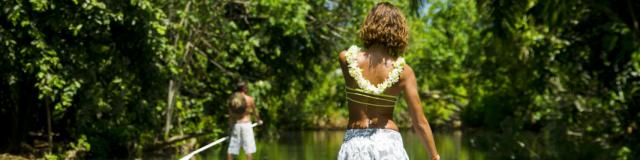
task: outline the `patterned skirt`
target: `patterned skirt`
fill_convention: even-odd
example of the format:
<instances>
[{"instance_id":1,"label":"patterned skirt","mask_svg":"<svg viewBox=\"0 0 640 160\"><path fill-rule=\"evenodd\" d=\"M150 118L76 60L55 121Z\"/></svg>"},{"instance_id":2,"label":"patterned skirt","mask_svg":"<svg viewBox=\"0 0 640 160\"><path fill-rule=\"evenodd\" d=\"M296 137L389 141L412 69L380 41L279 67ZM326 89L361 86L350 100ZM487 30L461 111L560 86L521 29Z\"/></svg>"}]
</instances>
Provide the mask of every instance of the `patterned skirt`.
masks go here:
<instances>
[{"instance_id":1,"label":"patterned skirt","mask_svg":"<svg viewBox=\"0 0 640 160\"><path fill-rule=\"evenodd\" d=\"M400 133L396 131L388 129L350 129L346 131L345 136L338 155L338 160L408 160L408 157L403 145L402 139Z\"/></svg>"}]
</instances>

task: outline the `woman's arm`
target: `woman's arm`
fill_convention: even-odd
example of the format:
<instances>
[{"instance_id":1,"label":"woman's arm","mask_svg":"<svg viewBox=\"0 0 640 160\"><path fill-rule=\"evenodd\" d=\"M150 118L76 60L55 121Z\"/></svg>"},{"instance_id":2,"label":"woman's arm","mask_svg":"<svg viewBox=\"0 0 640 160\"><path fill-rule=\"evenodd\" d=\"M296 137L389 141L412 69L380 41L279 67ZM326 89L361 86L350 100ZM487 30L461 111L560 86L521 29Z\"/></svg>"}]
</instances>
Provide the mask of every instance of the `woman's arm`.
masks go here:
<instances>
[{"instance_id":1,"label":"woman's arm","mask_svg":"<svg viewBox=\"0 0 640 160\"><path fill-rule=\"evenodd\" d=\"M412 68L406 65L404 71L403 89L405 93L405 100L408 104L414 130L416 131L420 138L424 146L428 149L432 156L432 159L439 160L440 158L436 148L431 128L423 112L421 104L419 95L417 89L417 84L414 72L413 72Z\"/></svg>"}]
</instances>

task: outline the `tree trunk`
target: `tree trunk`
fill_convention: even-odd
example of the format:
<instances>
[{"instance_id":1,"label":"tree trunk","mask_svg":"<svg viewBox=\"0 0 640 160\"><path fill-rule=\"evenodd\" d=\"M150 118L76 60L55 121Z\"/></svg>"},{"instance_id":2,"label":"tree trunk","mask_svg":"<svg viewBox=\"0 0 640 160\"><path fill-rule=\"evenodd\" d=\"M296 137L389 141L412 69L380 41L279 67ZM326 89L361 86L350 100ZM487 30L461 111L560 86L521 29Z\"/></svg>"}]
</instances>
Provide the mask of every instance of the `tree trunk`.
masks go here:
<instances>
[{"instance_id":1,"label":"tree trunk","mask_svg":"<svg viewBox=\"0 0 640 160\"><path fill-rule=\"evenodd\" d=\"M174 80L170 80L169 83L168 91L167 104L166 118L164 130L164 138L166 139L168 136L169 132L171 128L171 120L173 108L173 104L176 87L175 86Z\"/></svg>"},{"instance_id":2,"label":"tree trunk","mask_svg":"<svg viewBox=\"0 0 640 160\"><path fill-rule=\"evenodd\" d=\"M171 128L171 118L173 110L174 98L178 87L177 86L176 82L174 82L173 78L172 78L169 83L168 92L167 102L166 121L164 129L164 138L167 139ZM191 1L188 1L186 5L184 10L186 14L187 13L189 12ZM175 37L174 45L177 46L178 42L180 38L179 32L178 32ZM187 22L184 18L180 20L180 25L182 25L186 26L188 21ZM187 43L186 48L185 55L188 54L190 45L191 44ZM177 67L181 67L183 63L179 63ZM180 78L176 78L178 79L178 83L180 83ZM178 77L180 76L176 76L174 77Z\"/></svg>"},{"instance_id":3,"label":"tree trunk","mask_svg":"<svg viewBox=\"0 0 640 160\"><path fill-rule=\"evenodd\" d=\"M51 115L50 102L48 99L45 106L46 110L48 134L48 141L49 145L48 148L48 152L51 153L52 151L53 145L52 140L53 142L52 128L51 119Z\"/></svg>"}]
</instances>

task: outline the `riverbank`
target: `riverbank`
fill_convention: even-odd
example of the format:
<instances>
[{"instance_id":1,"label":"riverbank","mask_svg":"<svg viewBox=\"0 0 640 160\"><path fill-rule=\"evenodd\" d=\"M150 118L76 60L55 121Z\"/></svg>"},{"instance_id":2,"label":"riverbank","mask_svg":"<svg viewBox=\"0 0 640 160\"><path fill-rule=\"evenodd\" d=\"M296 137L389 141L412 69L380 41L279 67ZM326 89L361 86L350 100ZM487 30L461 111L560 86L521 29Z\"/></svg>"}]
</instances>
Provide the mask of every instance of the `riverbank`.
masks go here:
<instances>
[{"instance_id":1,"label":"riverbank","mask_svg":"<svg viewBox=\"0 0 640 160\"><path fill-rule=\"evenodd\" d=\"M9 154L7 153L2 153L4 154L0 154L0 160L23 160L34 159L36 158L31 155L32 156L28 156L32 158L27 158L20 155Z\"/></svg>"},{"instance_id":2,"label":"riverbank","mask_svg":"<svg viewBox=\"0 0 640 160\"><path fill-rule=\"evenodd\" d=\"M293 130L304 131L319 131L326 130L330 131L337 130L345 130L348 123L348 119L346 118L336 118L336 119L324 122L315 122L316 125L314 125L307 127L297 129L293 129ZM442 124L440 124L430 123L430 126L435 129L443 129L452 130L463 129L463 127L462 122L458 120L453 121ZM410 124L408 123L397 123L398 128L402 130L410 130L411 128Z\"/></svg>"}]
</instances>

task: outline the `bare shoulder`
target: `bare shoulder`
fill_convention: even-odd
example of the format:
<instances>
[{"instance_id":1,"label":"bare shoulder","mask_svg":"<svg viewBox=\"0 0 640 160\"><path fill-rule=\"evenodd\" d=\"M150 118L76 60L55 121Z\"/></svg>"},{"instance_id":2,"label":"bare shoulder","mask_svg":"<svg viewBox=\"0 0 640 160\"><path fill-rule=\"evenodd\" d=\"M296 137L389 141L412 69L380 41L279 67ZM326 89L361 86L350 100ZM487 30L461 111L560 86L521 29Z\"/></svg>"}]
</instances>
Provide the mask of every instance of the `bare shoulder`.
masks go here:
<instances>
[{"instance_id":1,"label":"bare shoulder","mask_svg":"<svg viewBox=\"0 0 640 160\"><path fill-rule=\"evenodd\" d=\"M347 50L344 50L340 52L339 55L340 62L346 62L346 56Z\"/></svg>"},{"instance_id":2,"label":"bare shoulder","mask_svg":"<svg viewBox=\"0 0 640 160\"><path fill-rule=\"evenodd\" d=\"M401 75L401 79L406 80L411 79L415 80L415 74L412 68L409 64L404 64L404 66L403 71Z\"/></svg>"},{"instance_id":3,"label":"bare shoulder","mask_svg":"<svg viewBox=\"0 0 640 160\"><path fill-rule=\"evenodd\" d=\"M245 95L245 100L246 98L247 102L252 103L254 102L254 98L252 97L253 96Z\"/></svg>"},{"instance_id":4,"label":"bare shoulder","mask_svg":"<svg viewBox=\"0 0 640 160\"><path fill-rule=\"evenodd\" d=\"M406 64L405 63L403 70L403 71L400 76L400 85L402 88L411 87L415 85L416 81L415 75L414 71L410 65Z\"/></svg>"}]
</instances>

